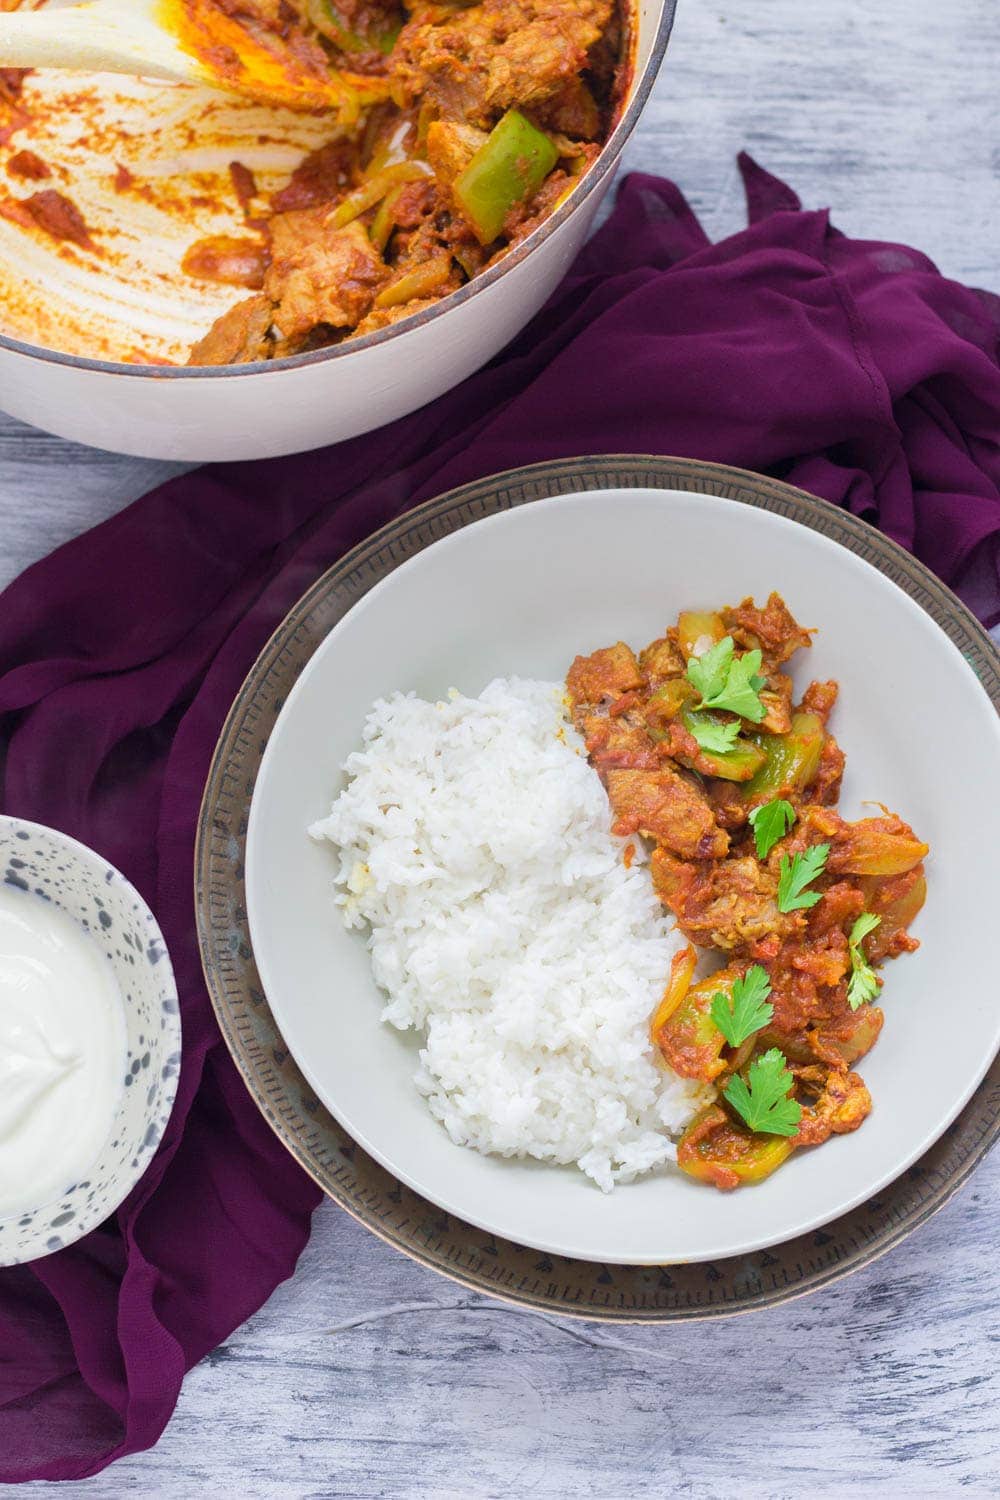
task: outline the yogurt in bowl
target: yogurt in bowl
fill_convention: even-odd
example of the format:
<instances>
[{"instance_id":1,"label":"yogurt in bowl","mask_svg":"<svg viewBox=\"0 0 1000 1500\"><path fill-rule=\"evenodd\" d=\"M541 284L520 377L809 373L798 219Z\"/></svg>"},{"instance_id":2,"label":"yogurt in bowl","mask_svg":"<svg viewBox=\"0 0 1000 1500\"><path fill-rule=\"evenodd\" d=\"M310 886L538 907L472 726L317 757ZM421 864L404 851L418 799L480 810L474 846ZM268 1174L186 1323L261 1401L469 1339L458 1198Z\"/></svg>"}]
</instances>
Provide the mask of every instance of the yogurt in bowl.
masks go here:
<instances>
[{"instance_id":1,"label":"yogurt in bowl","mask_svg":"<svg viewBox=\"0 0 1000 1500\"><path fill-rule=\"evenodd\" d=\"M161 1140L174 1100L180 1064L180 1017L172 969L156 919L136 890L98 854L55 830L14 818L0 818L0 1265L19 1263L55 1251L81 1237L116 1209L141 1176Z\"/></svg>"}]
</instances>

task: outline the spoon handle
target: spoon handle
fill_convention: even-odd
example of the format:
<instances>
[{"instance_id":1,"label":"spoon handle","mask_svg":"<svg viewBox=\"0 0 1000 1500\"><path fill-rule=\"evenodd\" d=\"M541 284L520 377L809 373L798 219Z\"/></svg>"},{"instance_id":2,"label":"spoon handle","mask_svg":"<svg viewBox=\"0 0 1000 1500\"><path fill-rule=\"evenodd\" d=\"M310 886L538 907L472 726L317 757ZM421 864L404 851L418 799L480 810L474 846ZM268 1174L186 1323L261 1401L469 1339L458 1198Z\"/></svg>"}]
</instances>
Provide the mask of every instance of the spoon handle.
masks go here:
<instances>
[{"instance_id":1,"label":"spoon handle","mask_svg":"<svg viewBox=\"0 0 1000 1500\"><path fill-rule=\"evenodd\" d=\"M197 60L183 51L169 34L157 24L140 0L129 6L115 4L113 0L94 0L90 3L49 10L0 12L0 68L49 68L93 72L114 72L179 81L204 82L206 77Z\"/></svg>"}]
</instances>

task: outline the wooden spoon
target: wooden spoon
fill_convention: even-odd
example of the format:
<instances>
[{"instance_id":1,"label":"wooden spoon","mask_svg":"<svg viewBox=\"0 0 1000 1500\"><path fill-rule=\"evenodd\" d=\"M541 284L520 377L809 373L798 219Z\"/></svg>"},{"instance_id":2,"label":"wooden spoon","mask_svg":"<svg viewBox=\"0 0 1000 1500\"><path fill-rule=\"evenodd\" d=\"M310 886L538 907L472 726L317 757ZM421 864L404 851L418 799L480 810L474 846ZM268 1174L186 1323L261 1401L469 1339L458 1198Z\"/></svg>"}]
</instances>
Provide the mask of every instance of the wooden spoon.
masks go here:
<instances>
[{"instance_id":1,"label":"wooden spoon","mask_svg":"<svg viewBox=\"0 0 1000 1500\"><path fill-rule=\"evenodd\" d=\"M0 68L50 68L91 72L115 72L209 86L270 103L308 108L343 106L345 90L344 76L292 53L277 36L257 39L238 21L212 6L211 0L91 0L69 6L0 13Z\"/></svg>"}]
</instances>

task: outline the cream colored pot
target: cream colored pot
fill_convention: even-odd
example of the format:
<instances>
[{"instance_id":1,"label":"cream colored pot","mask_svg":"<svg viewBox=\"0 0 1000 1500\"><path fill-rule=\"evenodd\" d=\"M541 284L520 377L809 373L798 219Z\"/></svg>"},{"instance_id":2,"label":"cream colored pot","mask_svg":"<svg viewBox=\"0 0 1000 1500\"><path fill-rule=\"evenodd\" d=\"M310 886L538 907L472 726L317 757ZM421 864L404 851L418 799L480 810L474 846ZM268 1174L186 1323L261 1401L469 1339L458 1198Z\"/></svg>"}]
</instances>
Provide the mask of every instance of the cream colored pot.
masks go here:
<instances>
[{"instance_id":1,"label":"cream colored pot","mask_svg":"<svg viewBox=\"0 0 1000 1500\"><path fill-rule=\"evenodd\" d=\"M624 113L597 162L563 206L497 266L429 310L395 326L323 351L265 363L192 369L155 361L182 360L188 347L234 299L234 288L195 283L175 275L185 248L197 237L240 231L227 166L236 158L252 169L263 192L280 183L298 159L329 135L321 118L271 112L182 86L93 76L29 75L24 87L28 124L0 149L0 196L24 189L4 168L16 150L31 149L54 174L34 186L64 188L89 222L100 226L100 255L84 255L0 217L0 408L25 421L86 444L140 456L193 461L260 458L313 448L372 430L425 404L480 367L510 340L543 304L579 251L654 82L669 36L676 0L639 0L632 83Z\"/></svg>"}]
</instances>

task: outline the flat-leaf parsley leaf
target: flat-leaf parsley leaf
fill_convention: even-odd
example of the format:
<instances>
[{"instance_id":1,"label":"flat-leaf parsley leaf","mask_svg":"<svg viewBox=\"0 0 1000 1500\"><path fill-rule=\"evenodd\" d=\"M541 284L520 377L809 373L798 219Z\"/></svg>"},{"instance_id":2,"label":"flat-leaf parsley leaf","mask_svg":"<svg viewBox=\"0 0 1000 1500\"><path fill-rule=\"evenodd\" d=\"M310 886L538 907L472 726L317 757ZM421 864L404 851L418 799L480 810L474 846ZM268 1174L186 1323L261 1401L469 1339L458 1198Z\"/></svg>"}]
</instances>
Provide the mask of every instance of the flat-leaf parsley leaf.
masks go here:
<instances>
[{"instance_id":1,"label":"flat-leaf parsley leaf","mask_svg":"<svg viewBox=\"0 0 1000 1500\"><path fill-rule=\"evenodd\" d=\"M759 675L763 656L759 649L749 651L740 656L735 656L733 637L727 636L701 655L690 659L687 666L687 678L702 695L697 709L714 708L737 714L757 724L764 719L766 712L759 696L759 690L766 685L766 678Z\"/></svg>"},{"instance_id":2,"label":"flat-leaf parsley leaf","mask_svg":"<svg viewBox=\"0 0 1000 1500\"><path fill-rule=\"evenodd\" d=\"M730 999L721 990L712 997L710 1011L711 1019L731 1047L738 1047L752 1035L768 1025L774 1015L773 1006L766 1002L772 988L767 971L761 965L754 964L733 985Z\"/></svg>"},{"instance_id":3,"label":"flat-leaf parsley leaf","mask_svg":"<svg viewBox=\"0 0 1000 1500\"><path fill-rule=\"evenodd\" d=\"M748 817L753 831L758 858L764 860L773 848L787 833L796 821L796 813L791 803L783 799L775 799L753 809Z\"/></svg>"},{"instance_id":4,"label":"flat-leaf parsley leaf","mask_svg":"<svg viewBox=\"0 0 1000 1500\"><path fill-rule=\"evenodd\" d=\"M821 843L793 855L791 859L785 854L780 861L777 901L779 911L785 913L813 907L821 898L821 893L805 889L823 872L830 850L830 843Z\"/></svg>"},{"instance_id":5,"label":"flat-leaf parsley leaf","mask_svg":"<svg viewBox=\"0 0 1000 1500\"><path fill-rule=\"evenodd\" d=\"M740 728L739 722L735 720L720 722L691 713L686 720L689 729L700 748L711 754L728 754L735 748Z\"/></svg>"},{"instance_id":6,"label":"flat-leaf parsley leaf","mask_svg":"<svg viewBox=\"0 0 1000 1500\"><path fill-rule=\"evenodd\" d=\"M786 1058L778 1048L771 1048L751 1063L745 1080L738 1073L731 1078L724 1091L724 1096L753 1132L785 1136L795 1136L801 1119L801 1106L790 1094L794 1080L786 1065Z\"/></svg>"},{"instance_id":7,"label":"flat-leaf parsley leaf","mask_svg":"<svg viewBox=\"0 0 1000 1500\"><path fill-rule=\"evenodd\" d=\"M686 673L689 682L701 693L703 700L714 697L725 685L734 653L734 642L732 636L728 635L700 655L689 658Z\"/></svg>"},{"instance_id":8,"label":"flat-leaf parsley leaf","mask_svg":"<svg viewBox=\"0 0 1000 1500\"><path fill-rule=\"evenodd\" d=\"M880 924L881 918L873 913L863 912L854 923L849 936L849 948L852 972L848 987L848 1000L852 1010L857 1010L862 1005L874 999L879 990L879 982L875 970L868 961L860 945L865 937L875 930Z\"/></svg>"}]
</instances>

